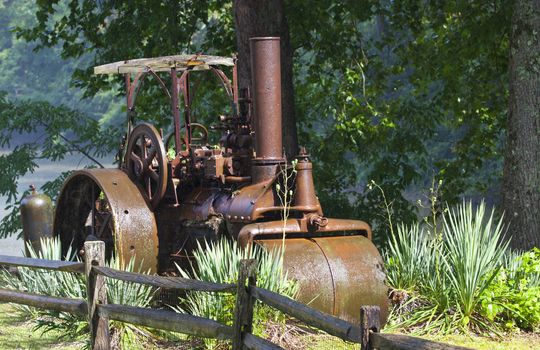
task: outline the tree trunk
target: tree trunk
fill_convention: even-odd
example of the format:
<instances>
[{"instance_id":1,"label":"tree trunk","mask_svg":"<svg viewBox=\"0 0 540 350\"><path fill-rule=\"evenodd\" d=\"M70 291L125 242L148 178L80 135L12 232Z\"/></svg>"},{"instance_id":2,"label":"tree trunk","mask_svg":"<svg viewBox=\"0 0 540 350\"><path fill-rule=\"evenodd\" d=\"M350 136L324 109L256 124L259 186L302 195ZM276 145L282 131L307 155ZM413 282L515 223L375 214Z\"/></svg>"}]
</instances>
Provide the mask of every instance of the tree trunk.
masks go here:
<instances>
[{"instance_id":1,"label":"tree trunk","mask_svg":"<svg viewBox=\"0 0 540 350\"><path fill-rule=\"evenodd\" d=\"M540 248L540 33L540 0L518 0L514 2L510 43L509 80L509 104L507 126L507 134L503 180L503 204L507 221L510 225L509 233L513 236L511 247L519 249L529 249L535 246Z\"/></svg>"},{"instance_id":2,"label":"tree trunk","mask_svg":"<svg viewBox=\"0 0 540 350\"><path fill-rule=\"evenodd\" d=\"M297 128L296 124L294 98L293 73L293 51L291 46L288 26L284 11L284 5L283 0L267 0L263 1L243 0L234 0L233 8L235 20L236 33L239 64L238 75L239 88L245 88L251 86L251 76L249 40L251 37L264 36L281 36L281 66L282 108L283 144L288 160L298 154Z\"/></svg>"}]
</instances>

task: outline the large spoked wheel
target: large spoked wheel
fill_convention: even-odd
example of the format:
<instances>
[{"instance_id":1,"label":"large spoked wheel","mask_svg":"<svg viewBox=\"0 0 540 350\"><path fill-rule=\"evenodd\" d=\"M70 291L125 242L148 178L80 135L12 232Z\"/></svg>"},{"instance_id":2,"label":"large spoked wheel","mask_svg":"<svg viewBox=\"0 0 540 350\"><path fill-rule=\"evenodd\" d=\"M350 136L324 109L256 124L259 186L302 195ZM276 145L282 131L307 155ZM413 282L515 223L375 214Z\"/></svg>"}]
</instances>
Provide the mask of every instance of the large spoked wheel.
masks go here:
<instances>
[{"instance_id":1,"label":"large spoked wheel","mask_svg":"<svg viewBox=\"0 0 540 350\"><path fill-rule=\"evenodd\" d=\"M96 240L101 240L105 242L107 260L115 256L122 264L126 264L134 257L136 266L141 266L143 271L150 270L154 273L157 269L158 255L158 246L157 225L154 216L144 195L130 179L124 171L117 169L85 169L73 173L65 182L58 198L54 222L54 233L61 238L63 257L69 256L68 251L77 252L82 259L84 254L84 242L89 239Z\"/></svg>"},{"instance_id":2,"label":"large spoked wheel","mask_svg":"<svg viewBox=\"0 0 540 350\"><path fill-rule=\"evenodd\" d=\"M157 206L163 197L166 190L168 173L166 155L163 143L159 134L153 126L144 122L134 128L129 137L125 160L125 164L128 176L143 189L143 192L153 209Z\"/></svg>"}]
</instances>

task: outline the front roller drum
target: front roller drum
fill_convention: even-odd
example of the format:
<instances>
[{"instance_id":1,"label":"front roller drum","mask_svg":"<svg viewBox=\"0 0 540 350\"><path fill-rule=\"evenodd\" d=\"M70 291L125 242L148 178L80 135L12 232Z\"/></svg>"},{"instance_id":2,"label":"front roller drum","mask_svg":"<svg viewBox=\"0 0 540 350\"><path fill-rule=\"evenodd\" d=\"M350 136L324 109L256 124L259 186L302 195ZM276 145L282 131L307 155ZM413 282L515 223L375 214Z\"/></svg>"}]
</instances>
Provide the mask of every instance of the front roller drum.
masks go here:
<instances>
[{"instance_id":1,"label":"front roller drum","mask_svg":"<svg viewBox=\"0 0 540 350\"><path fill-rule=\"evenodd\" d=\"M384 325L388 316L388 288L385 283L385 276L382 259L376 248L370 240L363 236L336 236L332 237L294 238L285 240L284 270L288 271L288 277L298 280L300 287L298 300L321 311L334 315L349 322L358 323L360 314L360 307L364 305L378 305L381 310L381 325ZM261 245L267 249L279 249L283 243L280 238L270 240L257 240L256 243Z\"/></svg>"}]
</instances>

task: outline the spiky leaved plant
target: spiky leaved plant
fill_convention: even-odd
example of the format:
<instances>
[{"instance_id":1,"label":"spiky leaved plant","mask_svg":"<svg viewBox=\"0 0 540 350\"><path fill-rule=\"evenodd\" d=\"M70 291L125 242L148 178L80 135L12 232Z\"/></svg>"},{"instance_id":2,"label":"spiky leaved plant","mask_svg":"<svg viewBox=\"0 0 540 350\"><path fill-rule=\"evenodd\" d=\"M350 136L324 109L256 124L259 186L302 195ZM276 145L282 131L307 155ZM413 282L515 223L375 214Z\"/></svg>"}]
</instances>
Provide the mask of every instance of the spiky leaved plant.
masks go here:
<instances>
[{"instance_id":1,"label":"spiky leaved plant","mask_svg":"<svg viewBox=\"0 0 540 350\"><path fill-rule=\"evenodd\" d=\"M18 267L16 275L12 274L5 270L2 271L0 277L2 284L8 288L26 292L44 295L80 299L86 299L86 289L84 277L81 275L73 273ZM60 327L65 324L74 325L79 322L80 317L66 313L62 313L54 311L42 310L18 304L14 304L15 308L27 316L37 321L38 328L43 326L44 330L50 330L42 321L52 318L56 318ZM31 244L27 243L27 247L31 258L53 260L62 260L62 254L61 243L59 238L41 238L41 249L38 253L34 250ZM78 326L68 327L67 332L61 332L66 337L75 338L85 331ZM75 260L75 256L73 252L70 248L66 254L67 260Z\"/></svg>"},{"instance_id":2,"label":"spiky leaved plant","mask_svg":"<svg viewBox=\"0 0 540 350\"><path fill-rule=\"evenodd\" d=\"M433 239L428 231L418 223L409 227L403 224L397 225L395 234L391 234L387 249L383 253L386 261L387 269L387 280L390 286L394 289L412 292L420 288L418 281L421 281L433 272L429 269L432 265L433 251Z\"/></svg>"},{"instance_id":3,"label":"spiky leaved plant","mask_svg":"<svg viewBox=\"0 0 540 350\"><path fill-rule=\"evenodd\" d=\"M289 297L294 298L298 291L298 283L288 278L287 273L283 271L283 255L280 250L269 251L255 245L248 249L241 249L236 241L223 237L214 242L198 244L198 248L194 251L194 265L197 267L190 271L177 267L182 277L217 283L237 283L240 263L241 259L255 259L257 263L257 286ZM225 324L232 324L235 304L235 296L227 293L189 292L186 297L181 299L180 307L173 307L177 312L188 313L199 316L212 319ZM276 320L280 319L278 312L262 307L256 307L255 319L260 321L271 319ZM220 343L213 340L205 340L206 346L211 348Z\"/></svg>"},{"instance_id":4,"label":"spiky leaved plant","mask_svg":"<svg viewBox=\"0 0 540 350\"><path fill-rule=\"evenodd\" d=\"M464 330L468 328L496 331L495 325L490 325L481 315L481 300L501 265L508 243L503 240L503 227L502 218L495 221L493 209L488 216L483 202L475 208L471 203L464 203L443 213L443 225L442 234L427 233L427 227L421 235L422 230L416 227L406 230L402 227L389 243L389 248L385 255L390 282L396 286L405 286L414 294L409 302L398 306L403 312L394 312L398 317L390 320L394 327L414 329L420 333L436 332L449 333L459 329Z\"/></svg>"},{"instance_id":5,"label":"spiky leaved plant","mask_svg":"<svg viewBox=\"0 0 540 350\"><path fill-rule=\"evenodd\" d=\"M78 274L21 267L16 275L3 270L0 274L1 283L8 288L39 294L86 300L86 284L84 275ZM36 328L46 332L55 329L67 339L86 339L89 332L87 318L66 313L32 308L21 305L15 304L16 308L31 318L36 324ZM148 306L151 300L154 291L153 287L106 278L108 303L121 304L142 307ZM147 331L143 328L125 323L111 321L110 324L113 335L114 345L119 345L123 348L134 348L140 340L148 335ZM62 252L60 238L41 238L41 252L35 252L32 246L28 245L28 249L32 258L58 260L62 259ZM107 265L112 268L133 272L142 273L140 267L136 266L132 258L123 268L117 259L113 258ZM70 248L66 255L71 261L76 259Z\"/></svg>"},{"instance_id":6,"label":"spiky leaved plant","mask_svg":"<svg viewBox=\"0 0 540 350\"><path fill-rule=\"evenodd\" d=\"M106 278L108 303L141 307L149 307L155 292L155 287L142 284L122 281L110 278ZM146 328L127 323L115 321L110 321L109 325L111 330L113 346L119 346L120 349L125 349L144 348L141 344L151 336L150 332ZM120 262L120 259L114 257L106 264L111 268L124 271L148 274L150 271L142 271L142 262L137 266L132 256L127 264Z\"/></svg>"},{"instance_id":7,"label":"spiky leaved plant","mask_svg":"<svg viewBox=\"0 0 540 350\"><path fill-rule=\"evenodd\" d=\"M504 242L502 238L504 229L502 218L496 222L494 216L494 210L487 216L483 200L474 210L471 202L462 204L451 210L444 217L444 244L447 254L444 260L448 279L454 291L454 296L463 326L468 326L473 317L476 324L485 326L481 320L476 318L475 311L479 303L482 294L490 284L500 268L508 245L508 241Z\"/></svg>"}]
</instances>

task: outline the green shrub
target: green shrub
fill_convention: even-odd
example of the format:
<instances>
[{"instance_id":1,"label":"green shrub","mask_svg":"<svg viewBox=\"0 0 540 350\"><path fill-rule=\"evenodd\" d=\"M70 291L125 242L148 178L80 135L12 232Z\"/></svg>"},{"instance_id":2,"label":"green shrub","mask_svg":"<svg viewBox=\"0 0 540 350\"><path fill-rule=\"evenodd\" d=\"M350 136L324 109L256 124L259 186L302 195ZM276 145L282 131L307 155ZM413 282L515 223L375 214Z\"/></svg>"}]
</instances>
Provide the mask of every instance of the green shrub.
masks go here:
<instances>
[{"instance_id":1,"label":"green shrub","mask_svg":"<svg viewBox=\"0 0 540 350\"><path fill-rule=\"evenodd\" d=\"M45 295L86 300L86 284L84 275L72 273L20 267L16 276L4 270L0 273L0 279L5 287L22 291ZM14 304L16 308L31 318L37 328L45 332L52 330L58 330L67 339L88 339L88 323L85 317L67 313L33 308L18 304ZM106 278L108 303L121 304L142 307L148 306L151 300L154 291L153 287ZM115 345L119 345L124 349L133 348L143 338L149 335L143 328L125 323L111 321L110 325ZM62 256L60 239L55 238L41 240L41 251L37 253L28 245L30 256L34 258L53 260L60 260ZM136 267L132 259L122 270L141 273L140 268ZM121 269L119 261L113 258L107 265L116 269ZM66 255L71 260L76 260L70 249Z\"/></svg>"},{"instance_id":2,"label":"green shrub","mask_svg":"<svg viewBox=\"0 0 540 350\"><path fill-rule=\"evenodd\" d=\"M255 259L257 263L257 286L294 298L298 290L298 285L295 281L287 279L287 273L283 271L283 256L279 250L269 251L263 249L258 246L254 246L249 250L240 249L235 241L223 237L212 243L205 242L203 245L199 244L197 249L193 252L196 269L185 270L177 266L182 277L217 283L237 283L240 261L244 259ZM199 316L212 319L224 324L232 325L236 296L228 293L210 293L197 291L189 293L186 297L181 300L181 306L172 308L177 312L188 313ZM280 320L280 314L267 307L255 307L255 319L264 320ZM213 340L205 340L206 347L212 347L219 343Z\"/></svg>"},{"instance_id":3,"label":"green shrub","mask_svg":"<svg viewBox=\"0 0 540 350\"><path fill-rule=\"evenodd\" d=\"M518 328L530 331L537 331L540 326L540 286L539 282L540 268L540 249L536 248L520 255L511 254L506 264L497 274L494 280L486 290L482 297L481 303L482 307L481 313L492 321L502 325L508 329L513 329Z\"/></svg>"},{"instance_id":4,"label":"green shrub","mask_svg":"<svg viewBox=\"0 0 540 350\"><path fill-rule=\"evenodd\" d=\"M86 299L86 290L85 281L82 275L72 273L19 267L17 276L3 270L0 276L2 283L6 288L44 295L78 299ZM36 327L46 331L53 329L61 329L63 336L67 339L77 339L88 331L87 322L79 316L55 311L38 309L14 303L14 307L26 316L30 318L36 323ZM31 245L27 244L30 257L39 259L62 260L62 252L60 239L53 238L51 239L41 239L41 251L35 252ZM69 249L66 255L70 261L75 259L75 254Z\"/></svg>"},{"instance_id":5,"label":"green shrub","mask_svg":"<svg viewBox=\"0 0 540 350\"><path fill-rule=\"evenodd\" d=\"M433 259L433 240L429 237L429 232L418 224L408 227L402 224L397 226L395 234L390 237L391 241L383 255L386 261L388 283L396 290L414 291L419 287L417 282L423 280L431 274L430 268L432 265L431 259Z\"/></svg>"},{"instance_id":6,"label":"green shrub","mask_svg":"<svg viewBox=\"0 0 540 350\"><path fill-rule=\"evenodd\" d=\"M444 247L446 253L443 260L445 264L447 276L453 291L452 296L460 314L461 323L466 326L472 318L476 318L475 311L485 290L490 284L497 273L509 243L500 243L503 233L503 226L502 219L494 224L494 209L487 219L483 201L474 211L470 202L449 211L444 217ZM475 319L477 325L482 325L482 320Z\"/></svg>"},{"instance_id":7,"label":"green shrub","mask_svg":"<svg viewBox=\"0 0 540 350\"><path fill-rule=\"evenodd\" d=\"M452 332L458 329L496 330L481 311L483 298L501 266L508 243L502 243L503 228L502 219L495 223L493 210L487 215L483 201L475 210L470 202L445 211L442 219L444 223L441 234L431 232L429 227L422 228L417 225L411 228L399 227L396 234L392 236L385 254L389 284L395 289L406 289L409 294L409 300L397 306L389 323L395 327L415 328L420 333L435 331L446 333Z\"/></svg>"}]
</instances>

